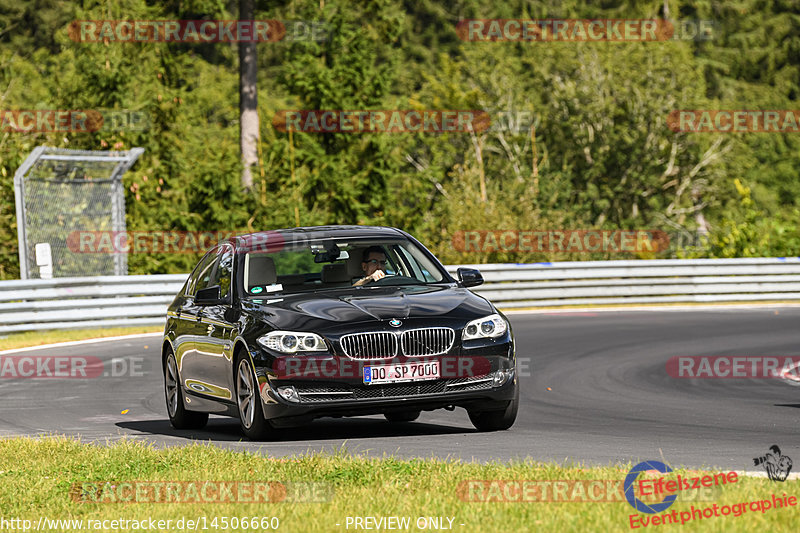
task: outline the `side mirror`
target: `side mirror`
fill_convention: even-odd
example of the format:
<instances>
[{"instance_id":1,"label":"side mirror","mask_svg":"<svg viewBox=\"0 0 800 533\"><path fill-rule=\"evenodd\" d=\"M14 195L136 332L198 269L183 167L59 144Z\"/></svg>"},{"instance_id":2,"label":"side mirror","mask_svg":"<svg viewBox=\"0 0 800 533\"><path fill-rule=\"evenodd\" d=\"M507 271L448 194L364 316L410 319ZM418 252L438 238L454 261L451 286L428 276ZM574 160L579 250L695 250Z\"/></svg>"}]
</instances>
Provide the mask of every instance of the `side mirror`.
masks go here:
<instances>
[{"instance_id":1,"label":"side mirror","mask_svg":"<svg viewBox=\"0 0 800 533\"><path fill-rule=\"evenodd\" d=\"M484 280L480 271L476 269L466 268L457 268L457 274L459 281L463 287L471 287L480 285L484 283Z\"/></svg>"},{"instance_id":2,"label":"side mirror","mask_svg":"<svg viewBox=\"0 0 800 533\"><path fill-rule=\"evenodd\" d=\"M197 305L219 305L225 303L220 298L220 288L217 284L217 286L208 287L197 291L194 300Z\"/></svg>"}]
</instances>

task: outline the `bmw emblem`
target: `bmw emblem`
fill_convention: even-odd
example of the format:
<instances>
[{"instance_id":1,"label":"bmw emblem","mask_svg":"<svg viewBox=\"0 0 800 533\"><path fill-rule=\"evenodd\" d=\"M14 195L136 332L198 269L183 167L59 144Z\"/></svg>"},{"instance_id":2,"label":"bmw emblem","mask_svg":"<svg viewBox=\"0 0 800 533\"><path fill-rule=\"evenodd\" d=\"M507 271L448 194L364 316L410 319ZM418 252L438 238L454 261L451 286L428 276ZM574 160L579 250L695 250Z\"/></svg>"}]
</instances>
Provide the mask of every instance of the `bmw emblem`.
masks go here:
<instances>
[{"instance_id":1,"label":"bmw emblem","mask_svg":"<svg viewBox=\"0 0 800 533\"><path fill-rule=\"evenodd\" d=\"M389 321L389 325L390 325L393 327L398 327L402 325L402 323L400 320L396 319L392 319Z\"/></svg>"}]
</instances>

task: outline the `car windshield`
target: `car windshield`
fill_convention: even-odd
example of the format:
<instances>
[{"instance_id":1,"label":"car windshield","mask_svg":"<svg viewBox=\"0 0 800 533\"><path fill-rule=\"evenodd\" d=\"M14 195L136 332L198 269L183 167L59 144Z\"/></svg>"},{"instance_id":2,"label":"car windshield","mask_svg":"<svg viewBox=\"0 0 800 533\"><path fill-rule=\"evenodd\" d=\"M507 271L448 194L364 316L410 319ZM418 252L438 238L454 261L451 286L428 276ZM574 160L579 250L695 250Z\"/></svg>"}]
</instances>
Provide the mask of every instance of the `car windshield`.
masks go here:
<instances>
[{"instance_id":1,"label":"car windshield","mask_svg":"<svg viewBox=\"0 0 800 533\"><path fill-rule=\"evenodd\" d=\"M262 297L277 293L284 294L301 292L350 288L354 290L384 286L415 285L442 282L444 278L441 268L416 245L407 239L360 240L336 239L320 239L300 244L296 242L277 251L252 251L245 254L242 288L250 296ZM385 276L376 280L361 281L361 286L353 286L374 270L382 270Z\"/></svg>"}]
</instances>

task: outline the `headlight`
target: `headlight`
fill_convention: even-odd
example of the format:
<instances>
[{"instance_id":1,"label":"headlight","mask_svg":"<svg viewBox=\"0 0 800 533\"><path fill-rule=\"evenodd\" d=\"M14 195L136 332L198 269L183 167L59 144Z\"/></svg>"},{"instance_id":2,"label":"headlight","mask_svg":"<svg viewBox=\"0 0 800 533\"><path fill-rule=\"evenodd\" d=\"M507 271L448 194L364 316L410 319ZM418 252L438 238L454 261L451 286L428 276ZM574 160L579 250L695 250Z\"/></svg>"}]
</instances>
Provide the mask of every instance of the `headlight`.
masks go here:
<instances>
[{"instance_id":1,"label":"headlight","mask_svg":"<svg viewBox=\"0 0 800 533\"><path fill-rule=\"evenodd\" d=\"M260 345L271 350L285 353L308 352L322 352L327 351L327 347L323 339L317 334L305 332L277 331L273 331L256 339Z\"/></svg>"},{"instance_id":2,"label":"headlight","mask_svg":"<svg viewBox=\"0 0 800 533\"><path fill-rule=\"evenodd\" d=\"M507 331L507 325L505 320L498 314L494 314L489 316L471 321L465 327L462 336L462 340L468 340L482 338L495 338L501 336Z\"/></svg>"}]
</instances>

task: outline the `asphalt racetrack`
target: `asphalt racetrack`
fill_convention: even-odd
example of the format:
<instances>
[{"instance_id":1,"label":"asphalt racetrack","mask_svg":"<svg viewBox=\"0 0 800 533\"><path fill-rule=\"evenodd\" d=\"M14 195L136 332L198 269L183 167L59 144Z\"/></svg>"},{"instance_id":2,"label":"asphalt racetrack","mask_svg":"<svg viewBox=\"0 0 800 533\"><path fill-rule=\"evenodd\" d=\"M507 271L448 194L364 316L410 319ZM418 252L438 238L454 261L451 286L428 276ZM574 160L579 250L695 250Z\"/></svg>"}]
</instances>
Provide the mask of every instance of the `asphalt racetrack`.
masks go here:
<instances>
[{"instance_id":1,"label":"asphalt racetrack","mask_svg":"<svg viewBox=\"0 0 800 533\"><path fill-rule=\"evenodd\" d=\"M706 310L683 309L532 313L509 313L514 330L521 383L521 413L511 431L476 433L464 410L425 412L416 423L391 424L379 416L344 419L322 419L302 428L284 430L276 441L256 443L243 440L236 419L212 416L205 431L178 431L171 428L165 410L162 376L158 360L160 335L14 352L18 355L95 357L101 359L94 378L15 378L4 373L0 381L0 436L67 434L100 444L127 437L169 447L204 441L227 449L256 451L276 457L316 450L335 451L341 449L377 456L392 454L402 457L447 457L481 461L529 458L606 465L610 463L657 459L676 466L755 470L752 459L776 443L789 458L800 459L800 442L797 438L800 415L800 389L775 379L677 379L669 376L665 366L669 357L690 355L761 356L800 356L800 308L787 307L729 308Z\"/></svg>"}]
</instances>

